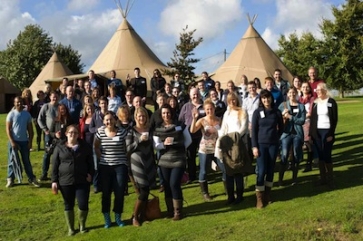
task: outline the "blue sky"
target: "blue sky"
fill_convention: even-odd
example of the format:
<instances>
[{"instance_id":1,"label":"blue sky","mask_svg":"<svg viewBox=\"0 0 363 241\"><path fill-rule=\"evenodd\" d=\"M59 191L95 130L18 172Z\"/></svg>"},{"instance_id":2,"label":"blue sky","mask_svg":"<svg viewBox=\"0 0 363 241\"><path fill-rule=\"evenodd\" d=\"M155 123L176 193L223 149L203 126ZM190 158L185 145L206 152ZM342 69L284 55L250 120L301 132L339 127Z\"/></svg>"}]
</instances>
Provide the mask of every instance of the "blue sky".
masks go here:
<instances>
[{"instance_id":1,"label":"blue sky","mask_svg":"<svg viewBox=\"0 0 363 241\"><path fill-rule=\"evenodd\" d=\"M202 59L197 65L196 73L203 71L213 72L223 61L223 50L226 49L229 54L241 38L248 26L246 14L259 16L253 25L271 47L276 50L278 37L282 34L288 34L295 31L299 34L305 31L312 31L316 36L320 36L318 25L322 18L333 18L329 7L333 5L338 6L345 2L341 0L223 0L135 0L127 18L133 27L149 46L164 63L169 61L182 28L188 25L189 29L197 29L196 36L202 36L205 40L195 51L196 57ZM69 44L82 54L82 62L86 65L85 72L107 43L121 22L122 18L113 0L4 0L0 6L0 21L8 24L0 29L0 50L5 49L8 41L15 38L19 32L28 24L38 24L53 37L54 41ZM121 0L121 4L125 7L128 0Z\"/></svg>"}]
</instances>

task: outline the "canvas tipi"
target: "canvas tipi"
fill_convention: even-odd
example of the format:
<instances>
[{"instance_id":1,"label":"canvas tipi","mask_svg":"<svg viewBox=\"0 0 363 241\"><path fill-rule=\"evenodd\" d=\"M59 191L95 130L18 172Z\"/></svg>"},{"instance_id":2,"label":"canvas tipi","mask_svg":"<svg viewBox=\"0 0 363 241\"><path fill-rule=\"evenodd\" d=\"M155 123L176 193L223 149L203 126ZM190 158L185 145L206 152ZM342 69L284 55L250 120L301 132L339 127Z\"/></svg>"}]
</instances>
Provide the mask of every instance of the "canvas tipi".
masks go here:
<instances>
[{"instance_id":1,"label":"canvas tipi","mask_svg":"<svg viewBox=\"0 0 363 241\"><path fill-rule=\"evenodd\" d=\"M21 93L21 91L13 85L4 77L0 76L0 113L4 113L9 111L13 106L13 100L16 95L20 95Z\"/></svg>"},{"instance_id":2,"label":"canvas tipi","mask_svg":"<svg viewBox=\"0 0 363 241\"><path fill-rule=\"evenodd\" d=\"M260 79L263 86L264 82L264 78L268 76L273 77L274 71L276 69L282 70L282 76L284 80L292 81L292 75L280 59L262 38L253 26L257 16L255 15L252 20L248 15L248 18L250 25L240 41L227 59L214 73L211 77L216 81L220 81L223 88L225 88L229 80L233 80L236 85L240 85L241 77L242 75L246 75L250 81L256 77Z\"/></svg>"},{"instance_id":3,"label":"canvas tipi","mask_svg":"<svg viewBox=\"0 0 363 241\"><path fill-rule=\"evenodd\" d=\"M96 72L94 73L104 73L112 70L116 71L118 77L122 79L124 83L125 79L128 74L133 77L134 68L139 67L141 71L141 75L148 80L149 82L153 74L153 70L157 68L159 70L167 68L146 44L127 20L127 14L129 13L131 6L128 1L125 11L120 4L117 4L122 15L123 20L114 34L90 68ZM150 89L150 83L148 83L148 89Z\"/></svg>"},{"instance_id":4,"label":"canvas tipi","mask_svg":"<svg viewBox=\"0 0 363 241\"><path fill-rule=\"evenodd\" d=\"M36 98L36 95L39 90L44 90L45 82L46 80L58 77L61 77L73 74L71 70L64 64L58 56L56 52L54 52L52 56L34 81L29 88L30 88L31 92L32 92L33 98Z\"/></svg>"}]
</instances>

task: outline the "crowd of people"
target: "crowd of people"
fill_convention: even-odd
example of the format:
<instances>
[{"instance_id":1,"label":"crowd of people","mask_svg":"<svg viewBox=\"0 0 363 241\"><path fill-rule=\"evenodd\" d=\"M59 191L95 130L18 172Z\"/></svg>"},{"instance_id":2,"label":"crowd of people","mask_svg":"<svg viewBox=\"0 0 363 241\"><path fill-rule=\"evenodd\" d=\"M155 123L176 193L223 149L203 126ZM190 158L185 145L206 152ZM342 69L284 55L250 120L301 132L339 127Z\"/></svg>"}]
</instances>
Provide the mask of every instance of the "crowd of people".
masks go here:
<instances>
[{"instance_id":1,"label":"crowd of people","mask_svg":"<svg viewBox=\"0 0 363 241\"><path fill-rule=\"evenodd\" d=\"M330 97L326 84L318 78L316 69L312 67L308 69L309 81L304 81L296 75L291 82L282 79L281 70L276 69L273 76L264 78L264 90L258 77L250 81L245 74L236 82L229 80L224 91L220 82L212 80L206 71L202 73L202 79L188 87L177 72L168 83L157 68L150 82L154 111L146 109L147 81L141 75L139 67L134 69L134 79L128 75L125 83L116 77L116 72L112 70L112 77L105 86L91 69L88 81L78 80L71 85L65 77L58 89L52 92L50 85L46 85L45 90L37 93L37 101L33 103L30 89L24 89L22 96L14 98L14 107L6 117L6 130L9 141L9 162L6 188L12 187L15 179L13 153L20 154L29 183L37 187L43 182L51 180L53 193L60 191L64 200L64 209L69 235L74 235L74 206L77 199L80 232L87 232L86 223L91 184L95 193L101 192L101 208L107 229L111 226L111 205L116 225L121 227L125 225L122 217L125 196L128 192L128 181L132 183L137 194L132 220L133 226L139 226L146 220L145 213L150 190L157 187L163 192L168 216L174 220L183 219L183 200L182 179L187 176L186 184L198 181L204 201L212 201L208 184L208 173L213 165L220 171L227 198L227 205L237 205L243 201L244 177L255 172L256 208L262 208L272 202L271 191L273 182L276 159L280 156L278 185L285 185L284 174L288 168L292 170L292 186L298 182L297 177L300 163L303 159L303 147L308 151L305 172L311 171L313 159L318 160L320 175L319 184L334 187L333 175L332 152L338 118L336 101ZM33 121L36 129L37 151L41 150L41 139L45 142L41 176L37 179L33 172L29 156L33 140ZM255 170L252 164L255 157L256 161Z\"/></svg>"}]
</instances>

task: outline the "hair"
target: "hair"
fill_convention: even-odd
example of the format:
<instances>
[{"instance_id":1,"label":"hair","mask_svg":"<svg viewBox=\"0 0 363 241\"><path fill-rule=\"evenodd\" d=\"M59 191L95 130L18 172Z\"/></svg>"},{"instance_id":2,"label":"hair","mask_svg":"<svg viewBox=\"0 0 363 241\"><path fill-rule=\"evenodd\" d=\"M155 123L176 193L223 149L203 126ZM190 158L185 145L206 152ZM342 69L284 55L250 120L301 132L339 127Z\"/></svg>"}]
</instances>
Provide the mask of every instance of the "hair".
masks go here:
<instances>
[{"instance_id":1,"label":"hair","mask_svg":"<svg viewBox=\"0 0 363 241\"><path fill-rule=\"evenodd\" d=\"M82 104L86 104L85 101L86 98L89 98L91 101L92 104L94 102L92 96L90 95L86 95L84 96L83 96L82 100Z\"/></svg>"},{"instance_id":2,"label":"hair","mask_svg":"<svg viewBox=\"0 0 363 241\"><path fill-rule=\"evenodd\" d=\"M309 94L312 95L312 90L308 81L304 81L303 80L302 85L306 84L309 88Z\"/></svg>"},{"instance_id":3,"label":"hair","mask_svg":"<svg viewBox=\"0 0 363 241\"><path fill-rule=\"evenodd\" d=\"M202 75L204 74L208 76L209 76L208 73L209 72L204 71L203 70Z\"/></svg>"},{"instance_id":4,"label":"hair","mask_svg":"<svg viewBox=\"0 0 363 241\"><path fill-rule=\"evenodd\" d=\"M160 108L160 110L163 109L164 108L169 110L172 115L173 111L173 110L169 104L163 104ZM160 112L160 116L162 119L162 115L161 110Z\"/></svg>"},{"instance_id":5,"label":"hair","mask_svg":"<svg viewBox=\"0 0 363 241\"><path fill-rule=\"evenodd\" d=\"M210 98L208 98L204 100L203 104L203 108L205 108L206 105L212 105L214 108L215 110L215 105L214 104Z\"/></svg>"},{"instance_id":6,"label":"hair","mask_svg":"<svg viewBox=\"0 0 363 241\"><path fill-rule=\"evenodd\" d=\"M44 87L44 90L46 90L48 86L50 89L51 92L52 90L52 86L50 85L52 84L46 83Z\"/></svg>"},{"instance_id":7,"label":"hair","mask_svg":"<svg viewBox=\"0 0 363 241\"><path fill-rule=\"evenodd\" d=\"M326 83L320 82L322 83L320 83L316 86L319 87L320 86L322 90L324 90L326 94L326 96L331 97L331 93L329 91Z\"/></svg>"},{"instance_id":8,"label":"hair","mask_svg":"<svg viewBox=\"0 0 363 241\"><path fill-rule=\"evenodd\" d=\"M228 84L233 84L233 87L235 87L234 81L233 80L229 80L227 83L227 88L228 86Z\"/></svg>"},{"instance_id":9,"label":"hair","mask_svg":"<svg viewBox=\"0 0 363 241\"><path fill-rule=\"evenodd\" d=\"M97 101L97 102L99 105L101 101L106 101L106 104L108 104L108 100L107 97L103 96L100 96Z\"/></svg>"},{"instance_id":10,"label":"hair","mask_svg":"<svg viewBox=\"0 0 363 241\"><path fill-rule=\"evenodd\" d=\"M94 70L89 70L88 73L93 73L94 74L95 73Z\"/></svg>"},{"instance_id":11,"label":"hair","mask_svg":"<svg viewBox=\"0 0 363 241\"><path fill-rule=\"evenodd\" d=\"M67 126L66 131L67 134L70 130L71 128L72 130L72 128L77 130L78 134L79 134L80 131L79 130L78 125L74 124L70 124L72 125Z\"/></svg>"},{"instance_id":12,"label":"hair","mask_svg":"<svg viewBox=\"0 0 363 241\"><path fill-rule=\"evenodd\" d=\"M243 78L243 84L247 85L248 81L248 79L246 75L242 75L241 78L242 80Z\"/></svg>"},{"instance_id":13,"label":"hair","mask_svg":"<svg viewBox=\"0 0 363 241\"><path fill-rule=\"evenodd\" d=\"M114 119L116 122L117 118L116 114L112 111L107 110L104 114L103 119L102 117L103 121L107 115L111 115Z\"/></svg>"},{"instance_id":14,"label":"hair","mask_svg":"<svg viewBox=\"0 0 363 241\"><path fill-rule=\"evenodd\" d=\"M271 100L271 106L273 109L274 105L274 99L271 92L265 89L261 90L259 97L259 102L260 100L259 106L264 108L264 106L262 102L262 98L270 98Z\"/></svg>"},{"instance_id":15,"label":"hair","mask_svg":"<svg viewBox=\"0 0 363 241\"><path fill-rule=\"evenodd\" d=\"M129 123L131 120L131 115L129 107L127 105L123 105L119 107L116 113L117 117L120 121L124 121L122 119L126 118ZM125 114L126 112L127 116Z\"/></svg>"},{"instance_id":16,"label":"hair","mask_svg":"<svg viewBox=\"0 0 363 241\"><path fill-rule=\"evenodd\" d=\"M99 91L98 87L97 87L93 89L92 92L92 97L93 95L96 91L97 91L100 96L100 89Z\"/></svg>"},{"instance_id":17,"label":"hair","mask_svg":"<svg viewBox=\"0 0 363 241\"><path fill-rule=\"evenodd\" d=\"M43 95L45 94L44 91L41 90L37 91L37 92L36 96L37 94L37 99L38 97L39 99L40 95L44 94Z\"/></svg>"},{"instance_id":18,"label":"hair","mask_svg":"<svg viewBox=\"0 0 363 241\"><path fill-rule=\"evenodd\" d=\"M51 90L49 94L49 97L53 94L57 96L58 98L58 93L56 92L57 91Z\"/></svg>"},{"instance_id":19,"label":"hair","mask_svg":"<svg viewBox=\"0 0 363 241\"><path fill-rule=\"evenodd\" d=\"M246 84L249 85L254 85L256 88L256 83L254 81L250 81Z\"/></svg>"},{"instance_id":20,"label":"hair","mask_svg":"<svg viewBox=\"0 0 363 241\"><path fill-rule=\"evenodd\" d=\"M255 77L254 80L253 80L256 85L256 88L261 89L262 89L261 83L259 78Z\"/></svg>"},{"instance_id":21,"label":"hair","mask_svg":"<svg viewBox=\"0 0 363 241\"><path fill-rule=\"evenodd\" d=\"M33 102L32 95L32 94L29 88L24 88L22 92L21 96L23 99L23 103L27 98L31 103ZM26 97L26 94L30 95L28 96L30 97Z\"/></svg>"},{"instance_id":22,"label":"hair","mask_svg":"<svg viewBox=\"0 0 363 241\"><path fill-rule=\"evenodd\" d=\"M312 66L310 66L308 70L308 71L312 69L315 70L315 71L317 75L318 71L316 67Z\"/></svg>"},{"instance_id":23,"label":"hair","mask_svg":"<svg viewBox=\"0 0 363 241\"><path fill-rule=\"evenodd\" d=\"M13 100L15 101L17 98L19 102L20 101L22 104L23 106L24 102L24 99L20 96L19 95L15 97L14 98Z\"/></svg>"},{"instance_id":24,"label":"hair","mask_svg":"<svg viewBox=\"0 0 363 241\"><path fill-rule=\"evenodd\" d=\"M275 72L277 72L282 73L281 69L276 68L274 71Z\"/></svg>"},{"instance_id":25,"label":"hair","mask_svg":"<svg viewBox=\"0 0 363 241\"><path fill-rule=\"evenodd\" d=\"M134 70L135 71L136 70L140 71L140 68L139 67L135 67Z\"/></svg>"},{"instance_id":26,"label":"hair","mask_svg":"<svg viewBox=\"0 0 363 241\"><path fill-rule=\"evenodd\" d=\"M271 77L266 77L265 80L265 84L267 81L271 81L273 84L275 82L273 78Z\"/></svg>"},{"instance_id":27,"label":"hair","mask_svg":"<svg viewBox=\"0 0 363 241\"><path fill-rule=\"evenodd\" d=\"M116 71L114 70L109 71L114 74L115 74L116 77Z\"/></svg>"},{"instance_id":28,"label":"hair","mask_svg":"<svg viewBox=\"0 0 363 241\"><path fill-rule=\"evenodd\" d=\"M215 81L215 85L217 85L218 84L221 88L221 84L220 81Z\"/></svg>"},{"instance_id":29,"label":"hair","mask_svg":"<svg viewBox=\"0 0 363 241\"><path fill-rule=\"evenodd\" d=\"M65 121L66 124L68 124L72 122L70 114L68 109L67 106L63 104L59 104L57 110L57 115L55 119L55 120L63 123ZM63 106L65 109L65 117L62 117L60 110Z\"/></svg>"},{"instance_id":30,"label":"hair","mask_svg":"<svg viewBox=\"0 0 363 241\"><path fill-rule=\"evenodd\" d=\"M143 113L145 115L146 121L146 126L149 126L149 115L146 109L145 108L140 106L141 107L136 108L134 112L134 119L136 124L137 117L136 119L138 113Z\"/></svg>"},{"instance_id":31,"label":"hair","mask_svg":"<svg viewBox=\"0 0 363 241\"><path fill-rule=\"evenodd\" d=\"M66 77L63 77L62 81L65 80L68 82L70 80Z\"/></svg>"},{"instance_id":32,"label":"hair","mask_svg":"<svg viewBox=\"0 0 363 241\"><path fill-rule=\"evenodd\" d=\"M165 87L166 86L172 87L171 86L171 84L169 83L165 83L164 89Z\"/></svg>"},{"instance_id":33,"label":"hair","mask_svg":"<svg viewBox=\"0 0 363 241\"><path fill-rule=\"evenodd\" d=\"M154 69L153 73L154 72L156 72L158 76L161 76L161 71L160 73L159 69Z\"/></svg>"},{"instance_id":34,"label":"hair","mask_svg":"<svg viewBox=\"0 0 363 241\"><path fill-rule=\"evenodd\" d=\"M166 103L170 105L170 101L172 100L176 101L177 105L178 108L178 101L176 97L172 95L173 96L168 97L166 101Z\"/></svg>"},{"instance_id":35,"label":"hair","mask_svg":"<svg viewBox=\"0 0 363 241\"><path fill-rule=\"evenodd\" d=\"M91 107L92 113L92 115L95 111L95 108L93 104L91 104L87 103L86 105L85 103L82 111L82 118L84 121L87 117L87 112L86 114L87 110L87 107Z\"/></svg>"},{"instance_id":36,"label":"hair","mask_svg":"<svg viewBox=\"0 0 363 241\"><path fill-rule=\"evenodd\" d=\"M116 87L114 83L112 83L108 86L108 90L111 91L111 90L116 91Z\"/></svg>"},{"instance_id":37,"label":"hair","mask_svg":"<svg viewBox=\"0 0 363 241\"><path fill-rule=\"evenodd\" d=\"M230 92L229 94L228 92L227 99L227 103L229 106L229 102L230 103L232 99L236 99L237 103L237 107L240 107L241 104L237 95L235 92Z\"/></svg>"},{"instance_id":38,"label":"hair","mask_svg":"<svg viewBox=\"0 0 363 241\"><path fill-rule=\"evenodd\" d=\"M294 86L290 86L287 91L288 93L291 89L292 90L297 94L298 93L296 88Z\"/></svg>"}]
</instances>

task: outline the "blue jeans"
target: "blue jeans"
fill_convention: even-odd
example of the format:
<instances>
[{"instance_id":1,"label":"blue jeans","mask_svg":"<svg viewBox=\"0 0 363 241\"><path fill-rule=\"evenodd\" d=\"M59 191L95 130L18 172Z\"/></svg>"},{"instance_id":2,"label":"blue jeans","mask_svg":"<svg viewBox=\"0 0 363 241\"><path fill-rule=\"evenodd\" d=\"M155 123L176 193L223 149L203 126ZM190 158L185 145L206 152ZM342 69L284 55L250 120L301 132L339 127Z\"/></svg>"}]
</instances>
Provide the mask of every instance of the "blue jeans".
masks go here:
<instances>
[{"instance_id":1,"label":"blue jeans","mask_svg":"<svg viewBox=\"0 0 363 241\"><path fill-rule=\"evenodd\" d=\"M19 159L19 155L18 151L19 151L21 156L21 160L23 164L24 169L28 178L28 181L32 181L35 177L30 160L30 152L28 146L28 141L23 142L17 141L14 142L17 144L17 149L16 147L15 152ZM9 141L8 143L8 170L7 177L13 179L13 181L15 177L12 165L11 164L11 153L13 149Z\"/></svg>"},{"instance_id":2,"label":"blue jeans","mask_svg":"<svg viewBox=\"0 0 363 241\"><path fill-rule=\"evenodd\" d=\"M318 139L313 139L313 142L316 149L313 150L317 150L318 158L319 156L319 161L323 161L326 163L332 163L332 151L334 140L327 142L326 140L329 130L325 129L318 129L317 131L320 138Z\"/></svg>"},{"instance_id":3,"label":"blue jeans","mask_svg":"<svg viewBox=\"0 0 363 241\"><path fill-rule=\"evenodd\" d=\"M224 166L222 162L217 158L214 157L214 154L208 154L198 152L199 160L199 164L200 168L199 173L199 182L203 182L207 181L207 170L210 168L212 160L215 162L221 171L222 173L222 180L226 180L226 176Z\"/></svg>"},{"instance_id":4,"label":"blue jeans","mask_svg":"<svg viewBox=\"0 0 363 241\"><path fill-rule=\"evenodd\" d=\"M282 150L281 155L281 164L285 166L288 162L289 153L291 148L291 144L293 147L293 163L300 163L303 157L303 151L302 149L303 139L297 135L293 134L291 134L282 139L281 142L281 146Z\"/></svg>"},{"instance_id":5,"label":"blue jeans","mask_svg":"<svg viewBox=\"0 0 363 241\"><path fill-rule=\"evenodd\" d=\"M75 203L75 199L77 199L78 204L78 208L83 211L88 211L89 196L90 190L90 185L88 184L78 184L74 185L60 186L60 190L64 200L65 210L66 211L70 211L74 209Z\"/></svg>"},{"instance_id":6,"label":"blue jeans","mask_svg":"<svg viewBox=\"0 0 363 241\"><path fill-rule=\"evenodd\" d=\"M45 145L46 149L44 154L43 156L42 169L42 173L41 177L43 178L47 177L50 164L50 160L51 154L50 155L47 151L47 148L51 145L53 138L49 135L45 135L44 138Z\"/></svg>"},{"instance_id":7,"label":"blue jeans","mask_svg":"<svg viewBox=\"0 0 363 241\"><path fill-rule=\"evenodd\" d=\"M181 186L181 180L184 173L185 168L180 168L182 167L176 168L172 168L160 167L162 174L164 178L164 185L165 191L164 189L165 198L174 198L172 199L182 200L183 196Z\"/></svg>"},{"instance_id":8,"label":"blue jeans","mask_svg":"<svg viewBox=\"0 0 363 241\"><path fill-rule=\"evenodd\" d=\"M258 144L259 156L257 159L256 171L257 177L256 186L265 186L265 180L268 182L273 182L274 170L276 159L278 153L279 147L279 145L269 144Z\"/></svg>"},{"instance_id":9,"label":"blue jeans","mask_svg":"<svg viewBox=\"0 0 363 241\"><path fill-rule=\"evenodd\" d=\"M123 212L125 187L126 187L128 178L128 167L122 164L122 165L113 166L99 165L99 180L102 186L102 213L109 213L111 206L111 195L113 191L115 196L114 200L113 211L120 214Z\"/></svg>"}]
</instances>

